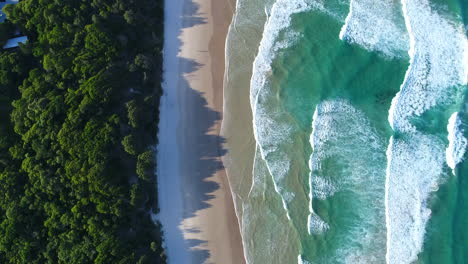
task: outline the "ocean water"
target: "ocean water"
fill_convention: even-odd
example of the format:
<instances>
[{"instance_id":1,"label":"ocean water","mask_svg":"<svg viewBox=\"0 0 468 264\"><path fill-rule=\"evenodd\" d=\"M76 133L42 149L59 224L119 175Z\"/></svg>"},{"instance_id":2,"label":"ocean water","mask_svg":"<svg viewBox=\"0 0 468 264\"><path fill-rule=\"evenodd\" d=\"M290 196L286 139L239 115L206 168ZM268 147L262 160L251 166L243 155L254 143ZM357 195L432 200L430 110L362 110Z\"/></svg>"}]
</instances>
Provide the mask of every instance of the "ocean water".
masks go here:
<instances>
[{"instance_id":1,"label":"ocean water","mask_svg":"<svg viewBox=\"0 0 468 264\"><path fill-rule=\"evenodd\" d=\"M251 108L251 129L254 140L251 159L241 161L252 171L244 171L241 177L230 177L240 223L246 257L249 263L395 263L468 263L468 162L464 160L468 139L468 38L468 0L237 0L237 11L228 40L228 60L231 53L233 62L228 64L228 72L236 67L249 67L248 72L228 77L224 85L250 91L243 100L248 100ZM251 55L239 58L235 53ZM244 166L233 161L232 166Z\"/></svg>"}]
</instances>

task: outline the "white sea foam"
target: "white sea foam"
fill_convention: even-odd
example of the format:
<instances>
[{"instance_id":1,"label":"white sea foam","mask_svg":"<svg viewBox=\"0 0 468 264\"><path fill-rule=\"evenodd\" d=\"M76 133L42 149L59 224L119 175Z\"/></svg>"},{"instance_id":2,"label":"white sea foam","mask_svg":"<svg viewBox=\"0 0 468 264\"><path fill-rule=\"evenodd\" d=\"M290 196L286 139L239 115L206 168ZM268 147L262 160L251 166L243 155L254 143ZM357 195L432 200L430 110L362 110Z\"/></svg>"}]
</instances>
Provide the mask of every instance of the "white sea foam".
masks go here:
<instances>
[{"instance_id":1,"label":"white sea foam","mask_svg":"<svg viewBox=\"0 0 468 264\"><path fill-rule=\"evenodd\" d=\"M387 161L386 175L385 184L385 213L386 229L387 233L386 246L386 264L391 264L389 260L388 247L389 243L391 242L389 238L392 231L391 220L390 214L391 212L389 205L389 201L390 181L390 176L391 174L390 165L393 161L392 157L393 153L394 137L392 136L391 135L388 145L386 153Z\"/></svg>"},{"instance_id":2,"label":"white sea foam","mask_svg":"<svg viewBox=\"0 0 468 264\"><path fill-rule=\"evenodd\" d=\"M348 42L357 44L369 50L380 52L389 57L403 57L408 48L409 44L408 35L402 22L402 17L399 3L393 0L351 0L349 6L349 13L341 30L339 35L340 39Z\"/></svg>"},{"instance_id":3,"label":"white sea foam","mask_svg":"<svg viewBox=\"0 0 468 264\"><path fill-rule=\"evenodd\" d=\"M389 123L395 131L405 132L414 131L414 127L410 122L410 118L418 116L438 104L449 104L459 90L453 88L466 85L468 68L467 57L462 55L468 53L468 42L462 26L440 15L431 8L427 0L402 0L402 6L406 25L410 38L410 48L408 52L410 59L410 65L399 93L392 101L392 105L389 114Z\"/></svg>"},{"instance_id":4,"label":"white sea foam","mask_svg":"<svg viewBox=\"0 0 468 264\"><path fill-rule=\"evenodd\" d=\"M298 256L297 257L297 264L312 264L312 263L306 260L300 255Z\"/></svg>"},{"instance_id":5,"label":"white sea foam","mask_svg":"<svg viewBox=\"0 0 468 264\"><path fill-rule=\"evenodd\" d=\"M347 5L348 1L334 0L336 1L326 0L310 0L310 4L313 9L325 14L333 18L338 21L344 21L346 17L346 13L342 12L344 6Z\"/></svg>"},{"instance_id":6,"label":"white sea foam","mask_svg":"<svg viewBox=\"0 0 468 264\"><path fill-rule=\"evenodd\" d=\"M327 123L322 121L322 112L320 116L318 112L325 111L325 116L328 111L333 111L330 108L329 102L325 102L317 106L315 110L313 115L312 126L312 132L310 136L310 142L312 149L312 153L309 160L309 167L310 171L309 178L309 210L312 215L313 213L312 201L314 197L315 198L323 200L332 195L337 191L334 185L327 179L318 175L316 175L313 173L321 170L321 161L327 154L320 152L320 148L324 143L323 141L325 140L323 132L320 132L324 123ZM334 137L331 134L330 137Z\"/></svg>"},{"instance_id":7,"label":"white sea foam","mask_svg":"<svg viewBox=\"0 0 468 264\"><path fill-rule=\"evenodd\" d=\"M448 165L452 170L453 174L455 174L455 166L463 160L467 145L468 141L464 136L464 130L462 127L462 122L458 112L454 112L449 119L447 128L448 132L448 136L449 144L446 150L446 161Z\"/></svg>"},{"instance_id":8,"label":"white sea foam","mask_svg":"<svg viewBox=\"0 0 468 264\"><path fill-rule=\"evenodd\" d=\"M312 264L310 262L304 259L303 259L301 255L299 255L298 258L298 262L296 263L301 264Z\"/></svg>"},{"instance_id":9,"label":"white sea foam","mask_svg":"<svg viewBox=\"0 0 468 264\"><path fill-rule=\"evenodd\" d=\"M289 172L291 157L280 151L281 144L293 144L292 140L295 129L292 124L284 121L290 119L288 113L282 110L277 103L277 92L268 81L271 75L271 64L277 54L282 50L290 46L298 39L299 35L289 29L291 22L291 16L294 14L314 9L324 12L340 20L340 15L326 5L329 3L318 0L277 0L267 14L269 15L264 30L258 53L253 65L253 73L251 81L251 90L250 97L254 119L254 131L255 137L260 147L262 156L267 162L269 171L273 178L275 190L283 197L283 205L289 218L287 205L292 199L289 194L291 193L284 181ZM315 177L313 180L318 188L316 190L316 197L326 198L327 193L335 192L333 186L319 177ZM275 104L274 109L268 107ZM268 160L274 160L274 162L268 162ZM319 188L321 182L323 187Z\"/></svg>"},{"instance_id":10,"label":"white sea foam","mask_svg":"<svg viewBox=\"0 0 468 264\"><path fill-rule=\"evenodd\" d=\"M261 159L261 155L259 152L259 146L257 145L255 150L254 163L253 169L252 172L252 182L251 187L249 191L248 197L251 198L256 198L256 196L266 197L265 196L266 191L267 193L267 184L265 178L265 174L266 176L269 172L267 170L266 166L267 165L263 166L256 164L259 162L265 162L263 161L265 160Z\"/></svg>"},{"instance_id":11,"label":"white sea foam","mask_svg":"<svg viewBox=\"0 0 468 264\"><path fill-rule=\"evenodd\" d=\"M313 199L326 199L341 191L347 194L349 204L354 212L352 216L344 215L339 216L341 225L336 227L335 233L339 233L337 250L321 261L337 263L382 263L385 256L385 231L384 196L385 166L385 144L362 111L358 110L345 100L337 99L321 102L315 109L312 124L312 133L310 137L312 152L309 162L311 172L310 177L309 234L318 234L325 231L330 227L313 211Z\"/></svg>"},{"instance_id":12,"label":"white sea foam","mask_svg":"<svg viewBox=\"0 0 468 264\"><path fill-rule=\"evenodd\" d=\"M421 132L411 123L412 119L422 115L426 111L436 106L455 102L456 96L466 84L466 59L463 55L468 49L467 39L462 26L439 14L427 0L402 0L402 8L406 26L410 39L410 47L408 53L410 57L410 64L399 92L393 99L389 112L389 122L394 131L399 132L400 137L392 137L387 152L386 207L387 245L386 262L402 264L414 262L423 245L426 224L430 216L430 212L426 204L430 193L438 188L443 176L444 154L443 142L435 136L425 134Z\"/></svg>"},{"instance_id":13,"label":"white sea foam","mask_svg":"<svg viewBox=\"0 0 468 264\"><path fill-rule=\"evenodd\" d=\"M265 25L258 52L253 64L253 72L251 80L250 100L253 113L253 119L254 135L260 150L262 158L266 161L269 172L272 176L276 192L282 197L282 201L288 218L291 218L288 209L288 204L294 200L292 185L292 179L287 178L291 165L292 158L285 149L285 146L289 146L294 144L294 133L298 132L294 126L294 122L286 111L282 110L277 97L278 87L271 83L269 79L271 72L271 65L276 55L282 50L288 47L301 36L289 29L291 22L291 15L310 10L310 6L306 0L277 0L272 7Z\"/></svg>"},{"instance_id":14,"label":"white sea foam","mask_svg":"<svg viewBox=\"0 0 468 264\"><path fill-rule=\"evenodd\" d=\"M313 152L309 160L309 167L310 171L309 178L309 214L307 224L309 234L320 234L329 229L329 225L325 222L314 212L312 204L313 198L324 199L332 195L336 190L334 186L326 179L322 177L313 174L312 172L320 170L320 162L319 158L316 158L316 153L313 149ZM314 112L312 124L312 131L316 131L319 129L318 126L319 119L318 114L318 105ZM315 142L319 140L317 133L312 133L310 137L310 143L312 147L316 146Z\"/></svg>"},{"instance_id":15,"label":"white sea foam","mask_svg":"<svg viewBox=\"0 0 468 264\"><path fill-rule=\"evenodd\" d=\"M386 257L387 263L411 263L417 259L417 255L421 250L424 240L424 232L426 224L430 217L431 212L426 205L428 197L435 187L439 185L442 180L440 176L443 174L443 167L444 163L443 152L444 145L442 141L435 136L425 135L417 133L405 138L391 139L387 152L389 161L387 169L386 194L387 245L387 253Z\"/></svg>"},{"instance_id":16,"label":"white sea foam","mask_svg":"<svg viewBox=\"0 0 468 264\"><path fill-rule=\"evenodd\" d=\"M325 222L316 214L312 212L308 217L308 230L309 234L320 234L324 232L329 229L329 225Z\"/></svg>"},{"instance_id":17,"label":"white sea foam","mask_svg":"<svg viewBox=\"0 0 468 264\"><path fill-rule=\"evenodd\" d=\"M311 188L313 188L313 198L312 196L312 191L309 196L309 197L316 199L324 200L328 197L332 196L337 190L337 189L330 180L326 179L326 178L310 174L310 184Z\"/></svg>"},{"instance_id":18,"label":"white sea foam","mask_svg":"<svg viewBox=\"0 0 468 264\"><path fill-rule=\"evenodd\" d=\"M253 66L253 74L251 80L251 103L253 106L253 112L256 109L257 99L260 89L266 85L267 78L271 70L271 64L277 53L281 50L289 46L291 42L288 43L287 39L279 40L281 33L291 25L291 15L298 13L308 11L311 7L306 0L277 0L273 5L269 16L265 25L257 56L254 61Z\"/></svg>"}]
</instances>

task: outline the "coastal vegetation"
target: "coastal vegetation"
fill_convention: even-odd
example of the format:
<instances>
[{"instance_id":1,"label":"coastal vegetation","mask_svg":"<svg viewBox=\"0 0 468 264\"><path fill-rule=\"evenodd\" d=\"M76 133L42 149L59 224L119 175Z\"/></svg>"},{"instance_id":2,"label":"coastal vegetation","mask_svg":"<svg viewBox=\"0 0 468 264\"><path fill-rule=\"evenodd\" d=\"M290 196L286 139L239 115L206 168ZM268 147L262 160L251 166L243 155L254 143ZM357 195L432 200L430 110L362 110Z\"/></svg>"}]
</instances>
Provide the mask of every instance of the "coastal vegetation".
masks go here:
<instances>
[{"instance_id":1,"label":"coastal vegetation","mask_svg":"<svg viewBox=\"0 0 468 264\"><path fill-rule=\"evenodd\" d=\"M155 168L155 151L161 79L163 22L163 0L24 0L15 5L6 5L4 10L9 20L0 25L0 43L16 27L30 40L14 50L0 50L0 263L165 263L165 255L161 243L161 226L151 218L157 211L157 202Z\"/></svg>"}]
</instances>

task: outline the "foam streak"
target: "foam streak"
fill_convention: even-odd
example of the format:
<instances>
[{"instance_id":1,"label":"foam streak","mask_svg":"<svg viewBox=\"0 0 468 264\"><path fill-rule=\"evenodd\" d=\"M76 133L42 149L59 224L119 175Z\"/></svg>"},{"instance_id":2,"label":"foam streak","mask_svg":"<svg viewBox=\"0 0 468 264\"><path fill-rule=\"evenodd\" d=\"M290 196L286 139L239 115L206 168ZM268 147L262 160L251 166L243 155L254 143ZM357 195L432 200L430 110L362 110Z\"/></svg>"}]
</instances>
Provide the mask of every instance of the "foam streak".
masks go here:
<instances>
[{"instance_id":1,"label":"foam streak","mask_svg":"<svg viewBox=\"0 0 468 264\"><path fill-rule=\"evenodd\" d=\"M455 171L456 165L462 161L467 147L468 141L464 136L464 131L462 127L462 122L458 112L454 112L451 116L449 120L447 128L448 132L448 136L449 144L446 150L446 161L448 165L452 170L452 171L455 176Z\"/></svg>"}]
</instances>

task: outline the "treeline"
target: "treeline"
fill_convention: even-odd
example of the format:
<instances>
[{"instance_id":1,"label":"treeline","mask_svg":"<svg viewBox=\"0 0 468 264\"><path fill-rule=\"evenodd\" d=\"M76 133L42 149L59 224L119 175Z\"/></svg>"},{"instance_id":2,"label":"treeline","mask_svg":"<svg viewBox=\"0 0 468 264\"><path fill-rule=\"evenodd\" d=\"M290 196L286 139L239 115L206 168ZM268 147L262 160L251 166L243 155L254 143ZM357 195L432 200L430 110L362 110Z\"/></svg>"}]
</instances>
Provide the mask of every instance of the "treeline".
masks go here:
<instances>
[{"instance_id":1,"label":"treeline","mask_svg":"<svg viewBox=\"0 0 468 264\"><path fill-rule=\"evenodd\" d=\"M157 213L157 202L155 168L155 151L162 65L163 0L22 0L18 4L5 6L4 10L9 21L0 30L10 32L12 28L19 28L30 40L15 50L0 51L0 263L74 263L78 264L91 263L165 263L165 256L161 244L161 227L152 221L151 214Z\"/></svg>"}]
</instances>

